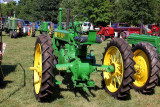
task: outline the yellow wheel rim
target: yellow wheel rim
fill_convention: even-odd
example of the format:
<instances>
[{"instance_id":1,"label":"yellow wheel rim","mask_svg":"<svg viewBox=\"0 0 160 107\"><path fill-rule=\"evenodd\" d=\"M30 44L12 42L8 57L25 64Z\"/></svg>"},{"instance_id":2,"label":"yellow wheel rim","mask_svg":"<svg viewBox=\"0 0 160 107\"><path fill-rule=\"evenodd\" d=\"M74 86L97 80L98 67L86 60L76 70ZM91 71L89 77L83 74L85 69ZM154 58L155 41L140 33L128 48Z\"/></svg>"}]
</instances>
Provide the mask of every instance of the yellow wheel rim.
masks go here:
<instances>
[{"instance_id":1,"label":"yellow wheel rim","mask_svg":"<svg viewBox=\"0 0 160 107\"><path fill-rule=\"evenodd\" d=\"M19 25L17 25L17 33L19 33Z\"/></svg>"},{"instance_id":2,"label":"yellow wheel rim","mask_svg":"<svg viewBox=\"0 0 160 107\"><path fill-rule=\"evenodd\" d=\"M104 63L102 64L106 65L110 65L114 66L115 70L115 71L111 73L103 72L104 79L106 87L107 87L110 92L116 92L118 90L122 83L123 77L123 71L124 73L123 66L123 61L122 56L118 48L114 46L111 46L107 51L104 58Z\"/></svg>"},{"instance_id":3,"label":"yellow wheel rim","mask_svg":"<svg viewBox=\"0 0 160 107\"><path fill-rule=\"evenodd\" d=\"M51 25L49 28L49 33L51 36Z\"/></svg>"},{"instance_id":4,"label":"yellow wheel rim","mask_svg":"<svg viewBox=\"0 0 160 107\"><path fill-rule=\"evenodd\" d=\"M35 55L34 64L34 68L36 68L34 71L34 85L36 94L38 94L40 90L41 86L42 74L42 58L41 49L41 45L38 43L36 46Z\"/></svg>"},{"instance_id":5,"label":"yellow wheel rim","mask_svg":"<svg viewBox=\"0 0 160 107\"><path fill-rule=\"evenodd\" d=\"M134 66L136 70L136 73L134 75L135 82L133 82L135 86L136 84L137 87L141 87L144 86L147 81L149 72L149 62L148 58L144 52L144 51L138 49L138 51L137 49L134 53L134 57L133 58L136 63Z\"/></svg>"}]
</instances>

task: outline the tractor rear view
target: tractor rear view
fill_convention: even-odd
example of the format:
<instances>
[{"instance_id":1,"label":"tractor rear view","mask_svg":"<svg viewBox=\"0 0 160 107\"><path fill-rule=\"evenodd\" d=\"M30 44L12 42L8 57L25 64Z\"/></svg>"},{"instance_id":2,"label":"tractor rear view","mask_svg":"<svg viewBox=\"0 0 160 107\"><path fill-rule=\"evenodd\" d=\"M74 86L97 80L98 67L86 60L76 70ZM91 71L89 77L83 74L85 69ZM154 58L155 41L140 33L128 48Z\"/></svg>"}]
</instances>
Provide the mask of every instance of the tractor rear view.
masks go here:
<instances>
[{"instance_id":1,"label":"tractor rear view","mask_svg":"<svg viewBox=\"0 0 160 107\"><path fill-rule=\"evenodd\" d=\"M7 34L9 31L9 36L12 38L17 38L17 36L23 36L24 35L23 30L23 22L22 21L18 21L18 20L15 16L15 11L14 13L14 17L8 17L6 20L5 25L4 23L4 28Z\"/></svg>"},{"instance_id":2,"label":"tractor rear view","mask_svg":"<svg viewBox=\"0 0 160 107\"><path fill-rule=\"evenodd\" d=\"M67 20L67 25L66 29L62 29L61 22L62 7L59 10L59 24L58 28L54 30L53 40L48 34L43 34L37 37L35 45L34 62L33 67L30 67L30 70L33 70L34 92L36 99L41 102L46 101L50 96L55 94L54 90L55 86L61 84L61 82L55 79L57 72L63 72L71 74L71 80L75 88L82 88L85 92L89 93L89 88L95 87L95 82L90 78L91 72L102 72L102 76L103 84L107 93L117 99L122 99L128 97L130 92L131 86L134 80L134 73L135 73L133 56L134 56L130 46L126 41L120 38L116 38L110 41L105 48L103 55L102 61L102 65L96 64L95 56L92 52L92 50L88 50L88 47L93 44L98 44L102 43L101 38L96 37L96 30L89 30L89 36L82 36L83 32L81 27L84 22L89 21L89 18L83 14L79 14L75 15L72 21L72 24L69 24L70 11L68 9ZM83 15L84 21L80 20L80 21L76 20Z\"/></svg>"},{"instance_id":3,"label":"tractor rear view","mask_svg":"<svg viewBox=\"0 0 160 107\"><path fill-rule=\"evenodd\" d=\"M54 29L54 24L52 23L47 22L43 21L38 23L40 23L40 25L38 29L36 29L36 25L34 21L32 24L30 34L31 37L35 37L36 33L36 31L39 31L41 35L42 33L45 34L49 34L51 38L53 37Z\"/></svg>"}]
</instances>

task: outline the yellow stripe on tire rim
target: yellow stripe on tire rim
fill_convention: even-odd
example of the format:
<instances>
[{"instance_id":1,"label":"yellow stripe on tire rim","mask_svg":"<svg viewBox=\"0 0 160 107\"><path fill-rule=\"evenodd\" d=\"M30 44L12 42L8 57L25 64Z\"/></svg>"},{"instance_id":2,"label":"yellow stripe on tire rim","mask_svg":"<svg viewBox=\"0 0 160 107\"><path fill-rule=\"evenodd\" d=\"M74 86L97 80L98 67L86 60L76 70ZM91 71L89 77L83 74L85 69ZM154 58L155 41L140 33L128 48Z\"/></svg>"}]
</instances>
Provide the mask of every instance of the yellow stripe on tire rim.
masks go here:
<instances>
[{"instance_id":1,"label":"yellow stripe on tire rim","mask_svg":"<svg viewBox=\"0 0 160 107\"><path fill-rule=\"evenodd\" d=\"M139 49L134 52L134 57L133 58L136 63L134 66L136 70L136 73L134 75L135 82L133 82L135 86L136 85L138 87L140 87L144 86L147 81L149 74L149 61L147 56L144 51L143 51Z\"/></svg>"},{"instance_id":2,"label":"yellow stripe on tire rim","mask_svg":"<svg viewBox=\"0 0 160 107\"><path fill-rule=\"evenodd\" d=\"M51 35L51 25L49 28L49 35Z\"/></svg>"},{"instance_id":3,"label":"yellow stripe on tire rim","mask_svg":"<svg viewBox=\"0 0 160 107\"><path fill-rule=\"evenodd\" d=\"M109 47L105 55L103 64L106 65L110 65L114 66L115 70L115 71L111 73L103 72L103 73L105 84L107 88L110 92L116 92L120 87L122 83L123 77L123 71L124 73L123 66L123 61L122 56L118 48L114 46L110 46L112 47Z\"/></svg>"},{"instance_id":4,"label":"yellow stripe on tire rim","mask_svg":"<svg viewBox=\"0 0 160 107\"><path fill-rule=\"evenodd\" d=\"M38 43L36 46L35 55L34 64L34 68L36 68L34 71L34 86L36 94L40 94L39 93L41 87L42 73L42 58L41 49L41 45Z\"/></svg>"}]
</instances>

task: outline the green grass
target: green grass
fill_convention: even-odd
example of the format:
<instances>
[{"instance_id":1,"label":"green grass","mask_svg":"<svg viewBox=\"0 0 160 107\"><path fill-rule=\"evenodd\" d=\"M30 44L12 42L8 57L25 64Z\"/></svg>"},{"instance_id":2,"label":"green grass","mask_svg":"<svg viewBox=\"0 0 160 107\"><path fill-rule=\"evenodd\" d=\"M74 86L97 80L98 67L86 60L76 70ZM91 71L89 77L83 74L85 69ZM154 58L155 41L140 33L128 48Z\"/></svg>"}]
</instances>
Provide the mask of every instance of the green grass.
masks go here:
<instances>
[{"instance_id":1,"label":"green grass","mask_svg":"<svg viewBox=\"0 0 160 107\"><path fill-rule=\"evenodd\" d=\"M66 84L64 84L60 85L60 88L55 89L55 93L50 103L39 103L35 98L33 91L33 71L29 71L29 67L33 66L33 60L34 46L36 38L32 37L32 38L28 36L15 39L11 39L7 34L3 34L3 40L7 45L3 59L2 68L5 75L4 83L5 85L4 87L0 89L0 106L15 107L27 107L25 106L34 107L38 106L61 107L95 107L124 107L156 107L160 106L160 87L157 86L155 89L155 93L152 95L143 95L138 93L133 90L131 90L131 99L124 101L120 101L115 99L106 93L104 89L102 89L101 84L101 78L100 73L93 73L91 76L92 79L96 81L96 88L91 89L92 95L91 94L87 96L83 91L78 91L75 97L75 92L74 94L75 89L73 87L68 89ZM104 52L104 47L106 47L108 41L106 41L99 45L94 45L90 47L90 49L94 49L94 54L96 55L96 59L97 63L101 64L102 52ZM68 80L64 79L60 76L55 77L64 82L68 82Z\"/></svg>"}]
</instances>

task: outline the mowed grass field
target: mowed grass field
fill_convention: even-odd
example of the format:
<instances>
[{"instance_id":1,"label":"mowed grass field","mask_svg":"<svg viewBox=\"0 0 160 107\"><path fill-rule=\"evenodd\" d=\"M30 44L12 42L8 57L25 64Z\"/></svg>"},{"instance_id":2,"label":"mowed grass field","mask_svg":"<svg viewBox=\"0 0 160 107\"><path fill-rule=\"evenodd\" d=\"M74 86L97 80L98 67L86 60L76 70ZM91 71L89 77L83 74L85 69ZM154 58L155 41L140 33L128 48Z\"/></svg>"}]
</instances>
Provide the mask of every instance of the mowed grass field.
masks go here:
<instances>
[{"instance_id":1,"label":"mowed grass field","mask_svg":"<svg viewBox=\"0 0 160 107\"><path fill-rule=\"evenodd\" d=\"M4 81L4 86L0 88L0 106L3 107L36 107L40 106L45 107L156 107L160 106L160 88L158 85L155 89L155 93L151 95L143 95L136 92L135 92L132 88L130 92L131 98L125 101L116 100L105 92L101 85L101 81L102 79L100 74L102 74L100 72L91 74L91 78L96 82L96 88L92 88L91 90L92 94L87 95L86 93L80 90L77 90L72 87L70 87L71 82L69 78L64 79L64 78L60 76L56 76L56 79L61 80L63 84L62 84L54 90L54 94L49 103L39 103L35 98L33 91L33 71L29 71L29 67L33 66L33 60L34 46L36 39L36 37L30 37L28 36L24 37L20 37L16 39L11 39L8 35L8 34L3 33L3 41L7 44L5 52L2 63L2 68L5 76ZM109 40L108 40L99 45L94 45L89 48L90 49L94 49L94 53L96 57L96 62L101 65L102 54L104 51L104 47L106 47Z\"/></svg>"}]
</instances>

